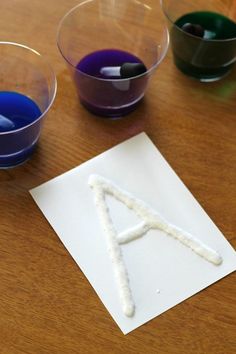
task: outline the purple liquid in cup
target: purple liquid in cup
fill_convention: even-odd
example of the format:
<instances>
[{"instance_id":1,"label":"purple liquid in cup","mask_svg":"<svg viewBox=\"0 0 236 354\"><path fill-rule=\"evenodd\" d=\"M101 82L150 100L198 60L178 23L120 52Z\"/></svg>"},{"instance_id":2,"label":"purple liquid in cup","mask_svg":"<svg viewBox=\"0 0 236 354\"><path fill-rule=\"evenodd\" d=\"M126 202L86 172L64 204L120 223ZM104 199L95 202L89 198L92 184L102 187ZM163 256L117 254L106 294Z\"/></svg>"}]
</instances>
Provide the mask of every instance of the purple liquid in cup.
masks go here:
<instances>
[{"instance_id":1,"label":"purple liquid in cup","mask_svg":"<svg viewBox=\"0 0 236 354\"><path fill-rule=\"evenodd\" d=\"M81 103L90 111L94 114L109 117L116 117L125 115L134 110L143 97L148 81L148 74L144 73L140 75L126 79L122 78L118 75L104 74L104 68L116 68L120 67L125 63L135 63L144 64L139 58L125 51L114 49L105 49L90 53L86 56L77 64L74 76L75 81L78 91Z\"/></svg>"}]
</instances>

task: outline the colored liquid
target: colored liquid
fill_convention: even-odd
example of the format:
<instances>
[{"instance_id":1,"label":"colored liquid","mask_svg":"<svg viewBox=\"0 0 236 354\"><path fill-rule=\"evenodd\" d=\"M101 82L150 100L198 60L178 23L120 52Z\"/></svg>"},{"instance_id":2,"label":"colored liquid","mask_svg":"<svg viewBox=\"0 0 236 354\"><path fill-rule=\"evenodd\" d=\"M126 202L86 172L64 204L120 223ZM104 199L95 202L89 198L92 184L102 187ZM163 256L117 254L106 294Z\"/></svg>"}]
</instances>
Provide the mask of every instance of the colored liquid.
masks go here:
<instances>
[{"instance_id":1,"label":"colored liquid","mask_svg":"<svg viewBox=\"0 0 236 354\"><path fill-rule=\"evenodd\" d=\"M40 110L34 101L27 97L21 94L13 92L5 92L1 91L0 94L0 132L2 132L21 128L31 123L41 115L41 111ZM3 117L5 117L9 122L9 124L5 124Z\"/></svg>"},{"instance_id":2,"label":"colored liquid","mask_svg":"<svg viewBox=\"0 0 236 354\"><path fill-rule=\"evenodd\" d=\"M40 129L40 122L35 122L35 124L29 125L41 116L41 111L35 102L29 98L21 94L14 92L0 91L0 167L5 167L14 166L24 161L32 152L37 140L38 140ZM20 129L27 126L31 125L25 129Z\"/></svg>"},{"instance_id":3,"label":"colored liquid","mask_svg":"<svg viewBox=\"0 0 236 354\"><path fill-rule=\"evenodd\" d=\"M216 13L208 12L195 12L184 15L175 22L176 27L174 26L171 31L173 55L176 66L183 72L188 75L201 80L202 81L213 81L222 77L228 73L232 68L236 59L236 23L224 16ZM192 35L181 30L182 26L188 23L200 25L204 30L204 37L200 38Z\"/></svg>"},{"instance_id":4,"label":"colored liquid","mask_svg":"<svg viewBox=\"0 0 236 354\"><path fill-rule=\"evenodd\" d=\"M102 74L101 69L105 67L119 67L125 63L142 63L142 61L134 55L127 52L115 49L105 49L91 53L84 57L77 65L77 70L75 73L75 80L81 102L86 108L95 114L110 117L116 117L124 115L135 109L137 105L144 95L148 80L148 76L146 74L128 79L122 80L116 76L107 76Z\"/></svg>"}]
</instances>

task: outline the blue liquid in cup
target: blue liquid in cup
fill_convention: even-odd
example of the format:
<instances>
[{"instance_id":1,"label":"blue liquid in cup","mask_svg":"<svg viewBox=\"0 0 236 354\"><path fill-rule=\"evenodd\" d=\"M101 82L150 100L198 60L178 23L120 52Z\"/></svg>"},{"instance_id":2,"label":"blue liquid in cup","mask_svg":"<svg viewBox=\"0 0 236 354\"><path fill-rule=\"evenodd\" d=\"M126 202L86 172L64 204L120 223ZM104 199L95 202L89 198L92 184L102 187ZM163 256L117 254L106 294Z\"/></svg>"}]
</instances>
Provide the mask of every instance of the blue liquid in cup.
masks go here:
<instances>
[{"instance_id":1,"label":"blue liquid in cup","mask_svg":"<svg viewBox=\"0 0 236 354\"><path fill-rule=\"evenodd\" d=\"M126 63L143 63L138 57L128 52L116 49L105 49L90 53L81 60L77 65L77 70L74 77L78 90L81 102L88 110L97 115L109 117L116 117L125 115L134 110L143 97L148 81L148 75L144 74L130 79L122 80L118 77L107 76L102 74L102 68L111 67L119 67Z\"/></svg>"},{"instance_id":2,"label":"blue liquid in cup","mask_svg":"<svg viewBox=\"0 0 236 354\"><path fill-rule=\"evenodd\" d=\"M41 115L41 111L35 102L27 96L14 92L4 91L0 91L0 167L8 167L17 165L27 159L32 152L38 139L40 132L40 120L35 122ZM34 122L36 124L30 124ZM21 129L25 127L28 128Z\"/></svg>"}]
</instances>

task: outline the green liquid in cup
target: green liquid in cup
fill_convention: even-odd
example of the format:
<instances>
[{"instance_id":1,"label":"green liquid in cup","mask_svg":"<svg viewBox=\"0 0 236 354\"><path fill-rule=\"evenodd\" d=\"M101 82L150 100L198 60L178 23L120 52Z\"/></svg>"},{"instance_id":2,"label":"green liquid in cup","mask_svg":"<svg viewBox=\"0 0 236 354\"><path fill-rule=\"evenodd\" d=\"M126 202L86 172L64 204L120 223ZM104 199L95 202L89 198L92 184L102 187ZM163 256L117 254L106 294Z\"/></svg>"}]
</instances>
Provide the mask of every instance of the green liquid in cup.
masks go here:
<instances>
[{"instance_id":1,"label":"green liquid in cup","mask_svg":"<svg viewBox=\"0 0 236 354\"><path fill-rule=\"evenodd\" d=\"M195 12L184 15L177 20L171 30L173 55L175 64L183 73L203 81L214 81L226 75L232 68L236 60L236 23L224 16L213 12ZM202 26L204 30L204 37L202 38L185 32L182 28L186 23L189 23Z\"/></svg>"}]
</instances>

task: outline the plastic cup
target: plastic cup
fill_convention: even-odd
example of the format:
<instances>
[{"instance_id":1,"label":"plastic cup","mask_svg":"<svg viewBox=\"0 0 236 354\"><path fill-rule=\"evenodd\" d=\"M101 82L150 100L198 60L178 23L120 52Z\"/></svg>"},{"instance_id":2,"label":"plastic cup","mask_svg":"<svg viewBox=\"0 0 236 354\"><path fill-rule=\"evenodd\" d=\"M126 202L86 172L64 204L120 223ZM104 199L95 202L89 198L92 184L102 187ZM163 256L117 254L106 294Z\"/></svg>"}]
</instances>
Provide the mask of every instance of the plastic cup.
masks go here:
<instances>
[{"instance_id":1,"label":"plastic cup","mask_svg":"<svg viewBox=\"0 0 236 354\"><path fill-rule=\"evenodd\" d=\"M13 167L22 163L29 158L34 149L39 138L43 121L55 98L57 85L55 76L50 66L38 52L21 44L6 42L0 42L0 93L16 93L32 100L38 107L41 113L36 119L19 128L2 131L0 133L0 168L6 168ZM0 123L7 119L2 114L0 106ZM8 103L14 105L14 101Z\"/></svg>"},{"instance_id":2,"label":"plastic cup","mask_svg":"<svg viewBox=\"0 0 236 354\"><path fill-rule=\"evenodd\" d=\"M230 72L234 65L236 60L236 0L200 0L196 1L188 0L161 0L162 9L168 21L172 49L174 62L178 69L187 75L197 79L203 82L207 82L219 80Z\"/></svg>"},{"instance_id":3,"label":"plastic cup","mask_svg":"<svg viewBox=\"0 0 236 354\"><path fill-rule=\"evenodd\" d=\"M91 0L82 1L65 15L60 23L58 31L58 47L69 68L77 89L80 101L86 108L94 114L110 118L126 115L137 107L145 92L150 78L165 56L168 48L169 40L168 31L165 24L165 20L158 2L153 8L153 2L128 0ZM102 77L93 73L96 66L106 67L121 66L123 62L135 61L136 59L145 65L146 71L128 78L120 77ZM129 61L129 55L133 56Z\"/></svg>"}]
</instances>

